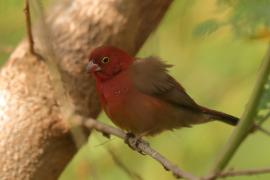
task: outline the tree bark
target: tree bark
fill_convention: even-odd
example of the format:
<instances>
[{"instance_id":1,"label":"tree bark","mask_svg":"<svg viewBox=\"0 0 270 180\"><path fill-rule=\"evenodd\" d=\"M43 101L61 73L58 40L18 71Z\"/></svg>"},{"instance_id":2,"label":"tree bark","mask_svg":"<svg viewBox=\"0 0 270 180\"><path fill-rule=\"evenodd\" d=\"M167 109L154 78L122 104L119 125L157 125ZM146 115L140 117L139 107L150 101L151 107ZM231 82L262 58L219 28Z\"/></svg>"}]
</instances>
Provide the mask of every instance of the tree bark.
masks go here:
<instances>
[{"instance_id":1,"label":"tree bark","mask_svg":"<svg viewBox=\"0 0 270 180\"><path fill-rule=\"evenodd\" d=\"M29 46L27 41L23 40L18 46L0 72L0 176L2 180L19 179L36 179L40 180L45 179L57 179L67 164L77 151L76 147L66 121L62 118L57 101L53 94L54 88L51 84L47 68L44 62L29 53ZM57 54L65 87L76 107L76 111L80 114L86 117L96 117L100 111L99 105L95 91L93 80L89 76L85 74L85 66L90 50L97 46L105 44L112 45L122 48L131 54L135 54L150 34L157 26L172 0L79 0L74 1L68 0L64 0L54 5L48 12L46 19L51 30L55 49ZM33 33L38 35L38 29Z\"/></svg>"}]
</instances>

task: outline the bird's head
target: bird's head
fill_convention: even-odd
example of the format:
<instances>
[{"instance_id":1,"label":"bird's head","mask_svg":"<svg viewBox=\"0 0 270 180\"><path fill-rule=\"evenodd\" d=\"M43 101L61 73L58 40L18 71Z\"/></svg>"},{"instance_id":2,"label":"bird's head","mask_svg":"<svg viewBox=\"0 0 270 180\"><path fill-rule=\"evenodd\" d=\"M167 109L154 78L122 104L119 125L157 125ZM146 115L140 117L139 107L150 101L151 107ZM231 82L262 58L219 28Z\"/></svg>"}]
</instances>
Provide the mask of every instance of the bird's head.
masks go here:
<instances>
[{"instance_id":1,"label":"bird's head","mask_svg":"<svg viewBox=\"0 0 270 180\"><path fill-rule=\"evenodd\" d=\"M92 74L97 78L100 80L107 80L112 78L116 75L122 71L127 69L129 65L133 62L134 58L122 50L118 48L110 46L104 46L96 48L92 51L89 58L89 62L87 65L87 72Z\"/></svg>"}]
</instances>

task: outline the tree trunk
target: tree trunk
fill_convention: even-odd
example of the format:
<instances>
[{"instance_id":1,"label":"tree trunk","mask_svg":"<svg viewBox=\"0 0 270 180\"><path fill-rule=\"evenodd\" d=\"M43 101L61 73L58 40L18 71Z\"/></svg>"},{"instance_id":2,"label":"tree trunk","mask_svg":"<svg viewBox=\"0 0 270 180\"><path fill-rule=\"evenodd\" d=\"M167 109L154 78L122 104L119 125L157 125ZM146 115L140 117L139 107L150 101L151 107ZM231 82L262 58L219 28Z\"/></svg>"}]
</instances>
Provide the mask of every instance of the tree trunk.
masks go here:
<instances>
[{"instance_id":1,"label":"tree trunk","mask_svg":"<svg viewBox=\"0 0 270 180\"><path fill-rule=\"evenodd\" d=\"M31 55L28 51L28 42L24 39L12 54L0 73L0 176L2 180L35 179L41 180L44 179L57 179L67 164L77 151L67 124L63 119L60 112L58 104L53 94L54 89L51 84L47 68L44 62ZM85 66L90 50L99 45L108 44L122 48L132 54L136 53L149 35L157 26L172 0L78 0L74 1L66 0L54 5L50 10L46 18L52 33L54 46L60 61L60 65L62 76L66 89L76 106L76 111L82 115L87 117L91 116L96 117L100 111L99 105L95 91L93 80L88 77L90 76L85 74ZM34 34L39 34L37 29Z\"/></svg>"}]
</instances>

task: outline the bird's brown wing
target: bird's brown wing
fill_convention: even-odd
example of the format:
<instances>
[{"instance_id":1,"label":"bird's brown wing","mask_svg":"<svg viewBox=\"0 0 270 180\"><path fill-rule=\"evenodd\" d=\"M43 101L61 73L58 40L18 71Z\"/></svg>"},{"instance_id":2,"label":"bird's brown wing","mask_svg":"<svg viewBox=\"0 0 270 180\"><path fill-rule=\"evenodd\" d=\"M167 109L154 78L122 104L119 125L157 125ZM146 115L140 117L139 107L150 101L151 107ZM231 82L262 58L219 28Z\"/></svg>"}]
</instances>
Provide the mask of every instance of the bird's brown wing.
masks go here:
<instances>
[{"instance_id":1,"label":"bird's brown wing","mask_svg":"<svg viewBox=\"0 0 270 180\"><path fill-rule=\"evenodd\" d=\"M149 58L135 60L130 69L131 75L136 88L140 91L149 95L157 97L174 105L194 110L200 110L200 106L187 94L182 86L172 77L168 73L168 68L173 66L172 65L167 64L156 57L147 57Z\"/></svg>"}]
</instances>

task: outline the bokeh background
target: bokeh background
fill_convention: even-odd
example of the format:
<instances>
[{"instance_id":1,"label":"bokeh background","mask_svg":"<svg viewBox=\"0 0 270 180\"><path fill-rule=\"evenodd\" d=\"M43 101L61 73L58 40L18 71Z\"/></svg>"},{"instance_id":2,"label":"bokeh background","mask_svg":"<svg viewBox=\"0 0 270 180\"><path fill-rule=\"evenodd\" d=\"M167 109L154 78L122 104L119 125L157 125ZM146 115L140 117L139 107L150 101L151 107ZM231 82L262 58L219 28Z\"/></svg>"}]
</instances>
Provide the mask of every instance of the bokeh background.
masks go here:
<instances>
[{"instance_id":1,"label":"bokeh background","mask_svg":"<svg viewBox=\"0 0 270 180\"><path fill-rule=\"evenodd\" d=\"M157 30L149 38L139 52L138 56L143 57L155 54L170 63L175 65L170 72L186 89L189 94L200 104L235 115L240 117L244 110L254 85L261 61L266 51L269 37L265 28L255 28L251 30L244 22L232 27L229 21L238 10L224 4L219 0L206 0L202 1L190 0L175 0ZM132 151L120 140L114 137L109 140L94 131L91 136L89 143L82 148L63 173L59 180L92 180L130 179L127 175L116 166L107 150L108 147L132 170L147 180L151 179L166 180L174 179L170 173L165 171L160 165L147 156L142 156ZM232 131L232 127L217 122L187 128L163 133L157 137L147 138L153 147L182 168L197 175L202 175L209 170ZM0 0L0 65L3 65L17 45L25 36L23 8L23 1L13 0ZM266 167L270 165L270 138L260 133L256 133L248 138L239 149L228 167L241 169L243 168ZM261 175L259 176L227 178L228 179L256 179L265 180L270 179L270 175ZM103 112L98 119L106 123L112 124ZM242 32L241 29L250 30ZM254 18L249 20L253 23Z\"/></svg>"}]
</instances>

